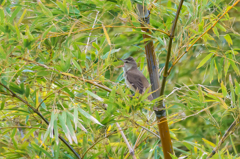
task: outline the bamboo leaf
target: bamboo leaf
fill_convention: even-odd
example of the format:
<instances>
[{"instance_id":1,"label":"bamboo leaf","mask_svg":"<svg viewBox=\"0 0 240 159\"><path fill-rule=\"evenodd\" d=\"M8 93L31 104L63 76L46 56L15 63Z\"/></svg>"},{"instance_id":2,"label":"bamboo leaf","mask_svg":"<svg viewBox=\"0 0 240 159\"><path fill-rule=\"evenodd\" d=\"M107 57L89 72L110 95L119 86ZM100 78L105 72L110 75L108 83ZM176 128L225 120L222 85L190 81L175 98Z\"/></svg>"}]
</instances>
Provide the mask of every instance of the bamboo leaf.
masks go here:
<instances>
[{"instance_id":1,"label":"bamboo leaf","mask_svg":"<svg viewBox=\"0 0 240 159\"><path fill-rule=\"evenodd\" d=\"M77 130L78 118L78 109L76 105L74 108L74 120L73 120L75 124L75 130Z\"/></svg>"},{"instance_id":2,"label":"bamboo leaf","mask_svg":"<svg viewBox=\"0 0 240 159\"><path fill-rule=\"evenodd\" d=\"M122 49L120 48L116 49L113 49L108 52L100 57L103 59L103 60L107 58L108 58L108 56L112 54L120 51Z\"/></svg>"},{"instance_id":3,"label":"bamboo leaf","mask_svg":"<svg viewBox=\"0 0 240 159\"><path fill-rule=\"evenodd\" d=\"M87 90L86 89L86 93L93 97L94 98L102 102L104 101L102 98L95 94Z\"/></svg>"},{"instance_id":4,"label":"bamboo leaf","mask_svg":"<svg viewBox=\"0 0 240 159\"><path fill-rule=\"evenodd\" d=\"M197 67L197 69L201 67L211 58L214 53L211 53L209 54L201 61Z\"/></svg>"},{"instance_id":5,"label":"bamboo leaf","mask_svg":"<svg viewBox=\"0 0 240 159\"><path fill-rule=\"evenodd\" d=\"M73 58L72 61L74 65L79 71L81 74L82 72L82 70L80 66L77 62L77 60L76 62Z\"/></svg>"},{"instance_id":6,"label":"bamboo leaf","mask_svg":"<svg viewBox=\"0 0 240 159\"><path fill-rule=\"evenodd\" d=\"M10 84L9 88L14 92L21 94L24 94L24 89L22 89L17 85L14 83L10 83Z\"/></svg>"},{"instance_id":7,"label":"bamboo leaf","mask_svg":"<svg viewBox=\"0 0 240 159\"><path fill-rule=\"evenodd\" d=\"M222 81L221 83L221 87L223 96L226 97L228 93L227 94L227 90L224 84L223 83Z\"/></svg>"},{"instance_id":8,"label":"bamboo leaf","mask_svg":"<svg viewBox=\"0 0 240 159\"><path fill-rule=\"evenodd\" d=\"M83 109L79 108L78 107L79 112L87 118L94 122L95 123L100 125L103 126L99 121L85 111Z\"/></svg>"},{"instance_id":9,"label":"bamboo leaf","mask_svg":"<svg viewBox=\"0 0 240 159\"><path fill-rule=\"evenodd\" d=\"M71 136L73 140L76 144L78 143L76 135L72 126L72 124L69 117L68 119L67 117L67 119L66 123L69 130Z\"/></svg>"},{"instance_id":10,"label":"bamboo leaf","mask_svg":"<svg viewBox=\"0 0 240 159\"><path fill-rule=\"evenodd\" d=\"M229 54L228 57L230 60L228 60L231 65L238 76L239 74L240 76L240 72L239 69L236 65L233 59L233 58L232 54Z\"/></svg>"},{"instance_id":11,"label":"bamboo leaf","mask_svg":"<svg viewBox=\"0 0 240 159\"><path fill-rule=\"evenodd\" d=\"M3 98L3 101L2 99L0 110L3 110L5 105L5 98Z\"/></svg>"},{"instance_id":12,"label":"bamboo leaf","mask_svg":"<svg viewBox=\"0 0 240 159\"><path fill-rule=\"evenodd\" d=\"M206 144L212 147L216 147L216 145L215 144L211 142L206 139L202 138L202 139L204 142Z\"/></svg>"},{"instance_id":13,"label":"bamboo leaf","mask_svg":"<svg viewBox=\"0 0 240 159\"><path fill-rule=\"evenodd\" d=\"M44 39L51 29L52 30L54 27L54 25L52 25L43 33L42 38Z\"/></svg>"},{"instance_id":14,"label":"bamboo leaf","mask_svg":"<svg viewBox=\"0 0 240 159\"><path fill-rule=\"evenodd\" d=\"M224 32L226 32L226 29L219 23L217 23L216 26L221 30Z\"/></svg>"},{"instance_id":15,"label":"bamboo leaf","mask_svg":"<svg viewBox=\"0 0 240 159\"><path fill-rule=\"evenodd\" d=\"M217 27L215 27L214 26L213 31L218 38L219 38L219 33Z\"/></svg>"},{"instance_id":16,"label":"bamboo leaf","mask_svg":"<svg viewBox=\"0 0 240 159\"><path fill-rule=\"evenodd\" d=\"M59 120L62 127L63 131L65 134L65 135L68 139L71 144L72 144L72 139L68 128L66 124L66 120L67 116L66 117L66 112L65 111L61 114L63 115L59 115Z\"/></svg>"},{"instance_id":17,"label":"bamboo leaf","mask_svg":"<svg viewBox=\"0 0 240 159\"><path fill-rule=\"evenodd\" d=\"M58 131L58 129L57 120L54 120L54 127L53 125L54 129L54 133L55 139L57 146L59 144Z\"/></svg>"},{"instance_id":18,"label":"bamboo leaf","mask_svg":"<svg viewBox=\"0 0 240 159\"><path fill-rule=\"evenodd\" d=\"M22 21L27 11L27 9L25 9L22 14L18 21L17 25L21 24Z\"/></svg>"},{"instance_id":19,"label":"bamboo leaf","mask_svg":"<svg viewBox=\"0 0 240 159\"><path fill-rule=\"evenodd\" d=\"M99 52L100 48L95 42L94 42L93 41L92 46L98 50Z\"/></svg>"},{"instance_id":20,"label":"bamboo leaf","mask_svg":"<svg viewBox=\"0 0 240 159\"><path fill-rule=\"evenodd\" d=\"M41 8L43 12L46 16L52 17L53 16L51 11L46 7L44 5L41 1L42 0L37 0L38 4Z\"/></svg>"},{"instance_id":21,"label":"bamboo leaf","mask_svg":"<svg viewBox=\"0 0 240 159\"><path fill-rule=\"evenodd\" d=\"M68 10L67 9L61 2L57 1L57 4L59 7L63 12L63 13L68 14Z\"/></svg>"},{"instance_id":22,"label":"bamboo leaf","mask_svg":"<svg viewBox=\"0 0 240 159\"><path fill-rule=\"evenodd\" d=\"M225 77L226 77L230 64L228 59L225 59L224 65L224 69Z\"/></svg>"},{"instance_id":23,"label":"bamboo leaf","mask_svg":"<svg viewBox=\"0 0 240 159\"><path fill-rule=\"evenodd\" d=\"M232 39L231 38L229 34L226 34L224 37L226 41L227 41L229 46L232 45L233 45Z\"/></svg>"},{"instance_id":24,"label":"bamboo leaf","mask_svg":"<svg viewBox=\"0 0 240 159\"><path fill-rule=\"evenodd\" d=\"M108 43L111 47L111 42L108 34L104 25L102 23L102 25L104 32L105 35Z\"/></svg>"},{"instance_id":25,"label":"bamboo leaf","mask_svg":"<svg viewBox=\"0 0 240 159\"><path fill-rule=\"evenodd\" d=\"M12 23L14 19L20 10L21 10L22 6L18 6L14 11L9 20L11 23Z\"/></svg>"}]
</instances>

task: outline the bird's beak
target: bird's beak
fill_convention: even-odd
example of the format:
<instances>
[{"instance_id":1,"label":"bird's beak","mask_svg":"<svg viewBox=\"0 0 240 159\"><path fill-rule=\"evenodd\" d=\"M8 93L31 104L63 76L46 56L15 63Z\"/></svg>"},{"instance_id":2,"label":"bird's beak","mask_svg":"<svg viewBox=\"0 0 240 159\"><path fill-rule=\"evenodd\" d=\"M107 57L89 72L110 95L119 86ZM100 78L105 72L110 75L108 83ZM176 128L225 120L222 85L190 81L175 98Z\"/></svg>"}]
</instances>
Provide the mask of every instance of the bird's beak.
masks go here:
<instances>
[{"instance_id":1,"label":"bird's beak","mask_svg":"<svg viewBox=\"0 0 240 159\"><path fill-rule=\"evenodd\" d=\"M121 66L117 66L117 68L124 67L124 65L119 65ZM124 62L124 60L120 58L117 59L120 60Z\"/></svg>"},{"instance_id":2,"label":"bird's beak","mask_svg":"<svg viewBox=\"0 0 240 159\"><path fill-rule=\"evenodd\" d=\"M118 59L120 60L124 62L125 62L123 59L119 58Z\"/></svg>"}]
</instances>

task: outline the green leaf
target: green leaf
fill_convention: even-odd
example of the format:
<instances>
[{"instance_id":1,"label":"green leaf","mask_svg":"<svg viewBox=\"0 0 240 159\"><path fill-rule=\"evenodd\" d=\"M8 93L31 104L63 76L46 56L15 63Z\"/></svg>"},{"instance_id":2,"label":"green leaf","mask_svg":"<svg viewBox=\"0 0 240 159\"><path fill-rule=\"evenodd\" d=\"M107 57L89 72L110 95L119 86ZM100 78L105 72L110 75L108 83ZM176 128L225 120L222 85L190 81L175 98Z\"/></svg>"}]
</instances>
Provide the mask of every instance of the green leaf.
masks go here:
<instances>
[{"instance_id":1,"label":"green leaf","mask_svg":"<svg viewBox=\"0 0 240 159\"><path fill-rule=\"evenodd\" d=\"M74 108L74 120L73 120L75 124L75 130L77 130L78 118L78 109L76 105Z\"/></svg>"},{"instance_id":2,"label":"green leaf","mask_svg":"<svg viewBox=\"0 0 240 159\"><path fill-rule=\"evenodd\" d=\"M217 28L215 27L214 26L213 31L218 38L219 38L219 33Z\"/></svg>"},{"instance_id":3,"label":"green leaf","mask_svg":"<svg viewBox=\"0 0 240 159\"><path fill-rule=\"evenodd\" d=\"M14 11L9 20L12 24L13 20L21 9L22 7L23 6L18 6Z\"/></svg>"},{"instance_id":4,"label":"green leaf","mask_svg":"<svg viewBox=\"0 0 240 159\"><path fill-rule=\"evenodd\" d=\"M58 146L59 143L58 130L57 120L54 120L54 127L53 125L54 129L54 132L55 140Z\"/></svg>"},{"instance_id":5,"label":"green leaf","mask_svg":"<svg viewBox=\"0 0 240 159\"><path fill-rule=\"evenodd\" d=\"M72 124L69 117L68 117L66 122L68 129L70 132L71 136L73 140L76 144L78 143L76 135L72 126Z\"/></svg>"},{"instance_id":6,"label":"green leaf","mask_svg":"<svg viewBox=\"0 0 240 159\"><path fill-rule=\"evenodd\" d=\"M93 121L93 122L103 126L100 122L89 114L87 112L80 108L78 108L79 112L84 116L89 119Z\"/></svg>"},{"instance_id":7,"label":"green leaf","mask_svg":"<svg viewBox=\"0 0 240 159\"><path fill-rule=\"evenodd\" d=\"M233 58L232 54L229 54L228 57L230 60L228 60L231 65L232 66L234 70L237 75L240 75L240 73L239 69L236 65Z\"/></svg>"},{"instance_id":8,"label":"green leaf","mask_svg":"<svg viewBox=\"0 0 240 159\"><path fill-rule=\"evenodd\" d=\"M100 48L95 42L94 42L93 41L92 46L98 50L99 52Z\"/></svg>"},{"instance_id":9,"label":"green leaf","mask_svg":"<svg viewBox=\"0 0 240 159\"><path fill-rule=\"evenodd\" d=\"M198 32L203 32L204 20L202 20L202 22L198 25L199 27Z\"/></svg>"},{"instance_id":10,"label":"green leaf","mask_svg":"<svg viewBox=\"0 0 240 159\"><path fill-rule=\"evenodd\" d=\"M12 91L20 94L24 94L24 89L20 88L19 86L14 83L11 83L9 87Z\"/></svg>"},{"instance_id":11,"label":"green leaf","mask_svg":"<svg viewBox=\"0 0 240 159\"><path fill-rule=\"evenodd\" d=\"M102 98L95 94L87 90L86 89L86 93L93 97L94 98L102 102L104 101Z\"/></svg>"},{"instance_id":12,"label":"green leaf","mask_svg":"<svg viewBox=\"0 0 240 159\"><path fill-rule=\"evenodd\" d=\"M41 1L42 0L37 0L38 4L41 8L43 12L46 16L52 17L53 16L51 11L46 7L44 5Z\"/></svg>"},{"instance_id":13,"label":"green leaf","mask_svg":"<svg viewBox=\"0 0 240 159\"><path fill-rule=\"evenodd\" d=\"M36 149L40 150L39 151L43 153L47 156L49 157L47 158L53 159L53 158L49 152L48 152L44 149L37 145L33 143L31 145Z\"/></svg>"},{"instance_id":14,"label":"green leaf","mask_svg":"<svg viewBox=\"0 0 240 159\"><path fill-rule=\"evenodd\" d=\"M25 95L28 99L30 93L30 89L28 84L26 87L25 94Z\"/></svg>"},{"instance_id":15,"label":"green leaf","mask_svg":"<svg viewBox=\"0 0 240 159\"><path fill-rule=\"evenodd\" d=\"M5 98L3 98L3 101L2 99L0 110L3 110L5 105Z\"/></svg>"},{"instance_id":16,"label":"green leaf","mask_svg":"<svg viewBox=\"0 0 240 159\"><path fill-rule=\"evenodd\" d=\"M213 80L214 72L214 58L212 58L210 64L210 71L209 69L210 73L209 71L210 84L212 80Z\"/></svg>"},{"instance_id":17,"label":"green leaf","mask_svg":"<svg viewBox=\"0 0 240 159\"><path fill-rule=\"evenodd\" d=\"M199 64L197 68L197 69L201 67L211 58L214 53L211 53L207 55Z\"/></svg>"},{"instance_id":18,"label":"green leaf","mask_svg":"<svg viewBox=\"0 0 240 159\"><path fill-rule=\"evenodd\" d=\"M1 6L0 11L0 22L3 23L4 23L5 20L4 19L5 16L3 8Z\"/></svg>"},{"instance_id":19,"label":"green leaf","mask_svg":"<svg viewBox=\"0 0 240 159\"><path fill-rule=\"evenodd\" d=\"M234 107L235 105L236 102L235 101L235 96L233 84L232 78L233 77L229 76L229 80L231 92L231 102L232 100Z\"/></svg>"},{"instance_id":20,"label":"green leaf","mask_svg":"<svg viewBox=\"0 0 240 159\"><path fill-rule=\"evenodd\" d=\"M228 93L227 94L227 90L224 84L223 83L222 81L221 83L221 87L223 96L226 97Z\"/></svg>"},{"instance_id":21,"label":"green leaf","mask_svg":"<svg viewBox=\"0 0 240 159\"><path fill-rule=\"evenodd\" d=\"M229 46L233 44L232 40L229 34L226 34L224 37L226 41L227 41Z\"/></svg>"},{"instance_id":22,"label":"green leaf","mask_svg":"<svg viewBox=\"0 0 240 159\"><path fill-rule=\"evenodd\" d=\"M102 59L104 60L105 59L109 56L109 53L111 55L112 54L120 51L122 49L120 48L116 49L113 49L105 54L106 55L102 55L101 58Z\"/></svg>"},{"instance_id":23,"label":"green leaf","mask_svg":"<svg viewBox=\"0 0 240 159\"><path fill-rule=\"evenodd\" d=\"M44 39L48 33L49 31L53 29L54 25L52 25L43 33L42 38Z\"/></svg>"},{"instance_id":24,"label":"green leaf","mask_svg":"<svg viewBox=\"0 0 240 159\"><path fill-rule=\"evenodd\" d=\"M17 131L17 128L13 128L12 134L10 136L12 139L14 137Z\"/></svg>"},{"instance_id":25,"label":"green leaf","mask_svg":"<svg viewBox=\"0 0 240 159\"><path fill-rule=\"evenodd\" d=\"M72 61L74 65L79 71L81 74L82 72L82 70L80 66L77 62L77 60L76 62L73 58Z\"/></svg>"},{"instance_id":26,"label":"green leaf","mask_svg":"<svg viewBox=\"0 0 240 159\"><path fill-rule=\"evenodd\" d=\"M57 1L57 4L62 11L66 14L68 14L68 10L67 9L61 2Z\"/></svg>"},{"instance_id":27,"label":"green leaf","mask_svg":"<svg viewBox=\"0 0 240 159\"><path fill-rule=\"evenodd\" d=\"M33 132L34 132L38 129L31 129L22 139L22 141L26 140L30 137L29 136L33 134Z\"/></svg>"},{"instance_id":28,"label":"green leaf","mask_svg":"<svg viewBox=\"0 0 240 159\"><path fill-rule=\"evenodd\" d=\"M225 32L226 32L226 30L221 24L217 23L216 26L221 30Z\"/></svg>"},{"instance_id":29,"label":"green leaf","mask_svg":"<svg viewBox=\"0 0 240 159\"><path fill-rule=\"evenodd\" d=\"M25 121L25 125L27 123L30 116L28 115L27 114Z\"/></svg>"},{"instance_id":30,"label":"green leaf","mask_svg":"<svg viewBox=\"0 0 240 159\"><path fill-rule=\"evenodd\" d=\"M16 31L19 42L21 38L19 29L16 23L14 21L14 24Z\"/></svg>"},{"instance_id":31,"label":"green leaf","mask_svg":"<svg viewBox=\"0 0 240 159\"><path fill-rule=\"evenodd\" d=\"M71 144L72 144L72 140L68 127L67 129L66 121L67 115L66 117L66 112L65 111L61 114L63 115L59 115L59 120L62 127L63 131L65 134L65 135L68 139Z\"/></svg>"},{"instance_id":32,"label":"green leaf","mask_svg":"<svg viewBox=\"0 0 240 159\"><path fill-rule=\"evenodd\" d=\"M226 77L230 64L229 60L227 59L225 59L224 65L224 69L225 77Z\"/></svg>"}]
</instances>

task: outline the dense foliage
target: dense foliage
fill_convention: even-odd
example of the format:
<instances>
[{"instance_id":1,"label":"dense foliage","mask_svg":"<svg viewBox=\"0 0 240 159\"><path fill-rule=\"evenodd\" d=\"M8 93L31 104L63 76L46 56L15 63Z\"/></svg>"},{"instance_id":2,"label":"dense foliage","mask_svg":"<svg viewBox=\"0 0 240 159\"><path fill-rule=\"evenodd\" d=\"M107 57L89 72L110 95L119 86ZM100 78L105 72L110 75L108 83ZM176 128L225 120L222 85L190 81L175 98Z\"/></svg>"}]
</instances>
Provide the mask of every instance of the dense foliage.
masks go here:
<instances>
[{"instance_id":1,"label":"dense foliage","mask_svg":"<svg viewBox=\"0 0 240 159\"><path fill-rule=\"evenodd\" d=\"M82 1L72 0L0 0L0 97L1 101L0 110L0 158L75 158L75 154L56 136L60 135L83 158L131 158L128 148L116 124L119 123L132 147L134 147L136 156L140 158L163 158L162 148L155 119L155 115L152 109L154 101L147 101L148 94L129 96L133 93L125 86L122 69L117 67L123 63L116 58L134 57L138 64L139 68L148 79L148 72L144 49L144 42L141 29L136 12L136 4L141 0L86 0ZM239 23L240 5L239 0L186 0L183 4L173 42L169 74L164 97L175 157L204 158L218 145L219 141L225 132L239 115L240 98L239 71L240 31ZM168 34L175 16L179 1L172 0L144 1L151 9L150 26L145 26L154 32L151 36L154 44L159 67L160 81L165 62L168 45ZM232 158L239 156L240 146L240 138L236 128L233 133L220 147L219 152L212 158Z\"/></svg>"}]
</instances>

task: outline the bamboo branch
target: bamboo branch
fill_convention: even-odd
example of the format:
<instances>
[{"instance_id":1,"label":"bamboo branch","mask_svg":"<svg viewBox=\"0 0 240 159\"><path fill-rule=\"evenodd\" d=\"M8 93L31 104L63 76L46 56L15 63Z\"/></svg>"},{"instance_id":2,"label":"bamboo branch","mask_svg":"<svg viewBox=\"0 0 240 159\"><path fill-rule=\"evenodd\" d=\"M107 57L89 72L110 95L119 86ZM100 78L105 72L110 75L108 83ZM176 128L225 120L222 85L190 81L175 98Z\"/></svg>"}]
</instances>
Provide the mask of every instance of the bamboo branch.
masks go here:
<instances>
[{"instance_id":1,"label":"bamboo branch","mask_svg":"<svg viewBox=\"0 0 240 159\"><path fill-rule=\"evenodd\" d=\"M64 32L66 33L62 33L56 34L58 33L51 34L49 35L48 33L44 39L36 41L36 42L35 46L34 44L31 50L30 51L37 47L40 44L38 43L39 41L42 42L49 38L61 36L65 35L69 35L69 32ZM146 28L144 29L149 29L148 27L143 27L127 26L114 26L108 25L104 27L107 28L127 28L142 29ZM91 28L77 30L71 33L71 34L75 34L80 32L89 31L100 29L102 29L102 26L94 28L91 27ZM154 28L149 28L152 30L154 30L165 34L169 36L170 35L166 32L165 31ZM41 39L41 36L39 36L39 39Z\"/></svg>"},{"instance_id":2,"label":"bamboo branch","mask_svg":"<svg viewBox=\"0 0 240 159\"><path fill-rule=\"evenodd\" d=\"M172 27L171 32L169 38L170 38L168 48L167 56L165 65L164 70L162 83L161 88L160 95L161 97L164 93L165 86L167 77L168 75L167 71L168 71L169 60L171 55L172 41L174 37L174 34L177 23L178 18L182 7L183 1L184 0L181 0L176 14ZM163 103L160 104L162 105L161 108L163 107Z\"/></svg>"},{"instance_id":3,"label":"bamboo branch","mask_svg":"<svg viewBox=\"0 0 240 159\"><path fill-rule=\"evenodd\" d=\"M43 115L36 109L25 100L21 98L21 97L16 94L10 89L2 83L0 81L0 85L2 86L10 92L12 96L13 97L18 99L24 103L31 109L32 109L34 113L36 113L48 126L49 124L49 123L47 119L43 117ZM80 155L76 152L73 148L64 138L59 135L60 136L58 136L61 141L71 150L78 159L81 159Z\"/></svg>"},{"instance_id":4,"label":"bamboo branch","mask_svg":"<svg viewBox=\"0 0 240 159\"><path fill-rule=\"evenodd\" d=\"M224 16L225 15L235 6L240 2L240 0L236 1L231 7L227 8L227 9L217 20L211 27L204 32L192 43L190 47L187 48L185 52L181 55L173 62L171 67L169 68L168 73L169 75L172 69L179 61L193 46L197 41L198 41L208 32L214 27L215 27L215 26L219 21L219 20L223 18Z\"/></svg>"},{"instance_id":5,"label":"bamboo branch","mask_svg":"<svg viewBox=\"0 0 240 159\"><path fill-rule=\"evenodd\" d=\"M36 127L28 126L10 126L8 127L0 127L0 129L7 129L12 128L10 129L15 128L22 128L31 129L35 129L46 130L48 129Z\"/></svg>"},{"instance_id":6,"label":"bamboo branch","mask_svg":"<svg viewBox=\"0 0 240 159\"><path fill-rule=\"evenodd\" d=\"M118 128L127 146L129 150L129 153L132 155L133 159L137 159L135 155L134 150L130 145L127 139L120 126L117 122L116 125Z\"/></svg>"},{"instance_id":7,"label":"bamboo branch","mask_svg":"<svg viewBox=\"0 0 240 159\"><path fill-rule=\"evenodd\" d=\"M207 159L211 158L219 149L221 145L222 145L229 135L230 135L236 130L237 126L239 123L239 119L240 115L239 115L236 120L232 123L228 129L222 137L218 144L208 156Z\"/></svg>"},{"instance_id":8,"label":"bamboo branch","mask_svg":"<svg viewBox=\"0 0 240 159\"><path fill-rule=\"evenodd\" d=\"M67 76L71 78L76 78L74 79L80 80L82 81L96 86L109 92L113 91L111 89L96 82L89 80L83 79L85 78L80 78L71 74L63 72L60 71L56 69L43 64L41 64L37 62L21 57L18 57L14 55L10 55L10 57L15 57L19 59L23 60L27 62L36 64L37 65L45 68L51 70L55 71L65 76Z\"/></svg>"}]
</instances>

